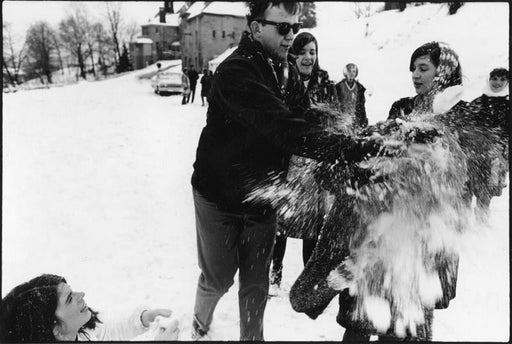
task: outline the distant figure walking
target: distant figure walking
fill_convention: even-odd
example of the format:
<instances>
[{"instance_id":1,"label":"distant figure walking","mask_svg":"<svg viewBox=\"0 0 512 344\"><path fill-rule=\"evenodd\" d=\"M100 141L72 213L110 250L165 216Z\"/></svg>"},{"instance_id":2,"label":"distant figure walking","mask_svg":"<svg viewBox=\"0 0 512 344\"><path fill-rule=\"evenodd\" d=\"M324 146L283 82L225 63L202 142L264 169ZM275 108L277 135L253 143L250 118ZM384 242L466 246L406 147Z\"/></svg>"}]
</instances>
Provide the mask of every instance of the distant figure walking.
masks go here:
<instances>
[{"instance_id":1,"label":"distant figure walking","mask_svg":"<svg viewBox=\"0 0 512 344\"><path fill-rule=\"evenodd\" d=\"M203 76L202 76L200 81L201 85L201 94L202 106L205 106L205 97L208 103L209 101L212 74L208 69L204 69L203 72Z\"/></svg>"},{"instance_id":2,"label":"distant figure walking","mask_svg":"<svg viewBox=\"0 0 512 344\"><path fill-rule=\"evenodd\" d=\"M197 72L195 70L193 65L191 65L187 75L189 75L188 76L190 83L190 94L188 95L187 102L188 104L189 100L192 103L194 102L195 92L196 87L199 76ZM190 96L192 96L192 97L191 101L190 100Z\"/></svg>"},{"instance_id":3,"label":"distant figure walking","mask_svg":"<svg viewBox=\"0 0 512 344\"><path fill-rule=\"evenodd\" d=\"M182 78L182 87L183 91L182 105L184 105L188 103L188 99L190 95L190 81L188 75L187 77L188 72L187 68L185 68L183 69Z\"/></svg>"}]
</instances>

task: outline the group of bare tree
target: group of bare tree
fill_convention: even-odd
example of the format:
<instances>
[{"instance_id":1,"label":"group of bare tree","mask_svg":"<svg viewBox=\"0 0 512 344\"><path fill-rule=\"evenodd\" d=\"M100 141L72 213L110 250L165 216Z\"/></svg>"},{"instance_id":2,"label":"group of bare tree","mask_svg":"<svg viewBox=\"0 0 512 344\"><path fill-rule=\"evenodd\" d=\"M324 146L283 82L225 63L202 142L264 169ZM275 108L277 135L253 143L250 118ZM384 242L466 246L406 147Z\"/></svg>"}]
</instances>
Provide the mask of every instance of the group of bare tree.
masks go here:
<instances>
[{"instance_id":1,"label":"group of bare tree","mask_svg":"<svg viewBox=\"0 0 512 344\"><path fill-rule=\"evenodd\" d=\"M95 77L104 76L110 71L123 72L118 68L122 53L120 45L130 41L137 35L138 25L133 22L125 24L122 17L122 4L114 2L105 2L103 18L99 20L92 18L84 2L71 3L67 9L65 17L59 22L56 28L52 27L48 22L41 20L31 25L26 32L26 36L22 44L12 37L9 24L3 22L3 65L4 71L11 84L20 83L19 76L22 70L28 79L38 78L52 84L52 73L59 70L64 71L65 68L78 69L77 77L86 78L89 73Z\"/></svg>"}]
</instances>

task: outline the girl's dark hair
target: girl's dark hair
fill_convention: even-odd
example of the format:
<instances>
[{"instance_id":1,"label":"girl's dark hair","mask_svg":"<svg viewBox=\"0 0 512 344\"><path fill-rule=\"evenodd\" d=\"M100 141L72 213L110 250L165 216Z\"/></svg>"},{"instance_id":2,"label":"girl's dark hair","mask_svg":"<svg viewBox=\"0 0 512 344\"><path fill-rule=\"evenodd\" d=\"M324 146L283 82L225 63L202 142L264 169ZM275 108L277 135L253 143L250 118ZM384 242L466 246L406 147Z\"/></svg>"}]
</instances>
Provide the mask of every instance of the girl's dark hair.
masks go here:
<instances>
[{"instance_id":1,"label":"girl's dark hair","mask_svg":"<svg viewBox=\"0 0 512 344\"><path fill-rule=\"evenodd\" d=\"M424 44L415 50L412 55L410 61L409 69L412 73L414 70L414 63L416 59L427 54L429 56L432 62L437 69L437 71L450 71L444 75L440 75L439 85L443 88L462 84L462 75L461 68L458 56L446 43L436 42L431 42Z\"/></svg>"},{"instance_id":2,"label":"girl's dark hair","mask_svg":"<svg viewBox=\"0 0 512 344\"><path fill-rule=\"evenodd\" d=\"M3 298L1 304L1 313L0 340L5 341L28 342L53 342L57 341L53 333L53 329L58 321L55 314L58 303L58 297L57 286L61 283L67 283L63 277L56 275L48 274L44 274L24 283L16 287ZM99 321L97 313L89 308L92 315L90 319L79 332L85 333L85 329L94 329Z\"/></svg>"},{"instance_id":3,"label":"girl's dark hair","mask_svg":"<svg viewBox=\"0 0 512 344\"><path fill-rule=\"evenodd\" d=\"M313 66L312 72L309 80L308 89L312 89L316 87L318 83L319 75L321 70L319 66L318 51L318 43L315 37L311 33L307 32L300 32L294 39L291 46L290 51L291 54L297 56L304 47L311 42L314 42L316 47L316 60Z\"/></svg>"},{"instance_id":4,"label":"girl's dark hair","mask_svg":"<svg viewBox=\"0 0 512 344\"><path fill-rule=\"evenodd\" d=\"M509 72L507 69L503 68L496 68L492 70L489 75L489 78L491 78L495 76L502 77L506 77L507 80L509 80Z\"/></svg>"},{"instance_id":5,"label":"girl's dark hair","mask_svg":"<svg viewBox=\"0 0 512 344\"><path fill-rule=\"evenodd\" d=\"M263 19L266 10L271 7L277 7L282 4L286 12L290 14L296 14L301 12L302 6L300 2L282 1L262 1L254 0L247 2L249 12L246 17L247 19L247 25L251 25L249 24L256 19Z\"/></svg>"},{"instance_id":6,"label":"girl's dark hair","mask_svg":"<svg viewBox=\"0 0 512 344\"><path fill-rule=\"evenodd\" d=\"M441 50L437 42L431 42L423 45L416 49L411 56L409 69L412 73L414 70L414 61L418 58L425 55L429 56L433 64L437 67L439 66L439 61Z\"/></svg>"},{"instance_id":7,"label":"girl's dark hair","mask_svg":"<svg viewBox=\"0 0 512 344\"><path fill-rule=\"evenodd\" d=\"M313 67L313 73L318 72L319 67L318 52L318 44L316 39L311 33L307 32L300 32L295 38L290 49L290 53L296 56L299 55L300 51L308 44L312 42L316 43L315 44L316 52L317 54L315 63Z\"/></svg>"}]
</instances>

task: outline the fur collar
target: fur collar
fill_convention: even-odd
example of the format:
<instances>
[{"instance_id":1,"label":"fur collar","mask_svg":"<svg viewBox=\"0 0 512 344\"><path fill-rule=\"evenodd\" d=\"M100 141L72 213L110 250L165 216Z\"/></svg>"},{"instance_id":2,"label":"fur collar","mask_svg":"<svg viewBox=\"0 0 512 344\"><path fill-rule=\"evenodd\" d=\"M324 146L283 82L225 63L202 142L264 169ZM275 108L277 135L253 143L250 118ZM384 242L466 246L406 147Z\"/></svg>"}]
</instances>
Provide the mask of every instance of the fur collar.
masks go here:
<instances>
[{"instance_id":1,"label":"fur collar","mask_svg":"<svg viewBox=\"0 0 512 344\"><path fill-rule=\"evenodd\" d=\"M436 114L443 114L447 112L457 103L462 100L462 95L465 89L460 85L449 87L438 93L434 98L432 105L433 113Z\"/></svg>"},{"instance_id":2,"label":"fur collar","mask_svg":"<svg viewBox=\"0 0 512 344\"><path fill-rule=\"evenodd\" d=\"M489 82L489 80L488 79L486 85L483 90L483 94L484 94L489 97L504 97L509 95L509 85L506 86L503 90L499 92L495 92L491 90Z\"/></svg>"}]
</instances>

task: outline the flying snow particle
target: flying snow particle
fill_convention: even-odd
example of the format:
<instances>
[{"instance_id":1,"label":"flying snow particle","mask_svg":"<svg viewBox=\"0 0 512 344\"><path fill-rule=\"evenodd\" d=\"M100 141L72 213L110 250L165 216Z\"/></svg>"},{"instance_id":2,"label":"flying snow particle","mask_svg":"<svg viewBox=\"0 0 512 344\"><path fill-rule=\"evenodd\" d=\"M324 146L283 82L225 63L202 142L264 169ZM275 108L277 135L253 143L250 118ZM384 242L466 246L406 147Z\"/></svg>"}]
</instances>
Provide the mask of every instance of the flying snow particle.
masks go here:
<instances>
[{"instance_id":1,"label":"flying snow particle","mask_svg":"<svg viewBox=\"0 0 512 344\"><path fill-rule=\"evenodd\" d=\"M390 325L391 321L391 315L389 302L386 300L378 297L372 296L368 296L364 301L364 309L369 319L373 324L378 331L383 333L387 331Z\"/></svg>"}]
</instances>

